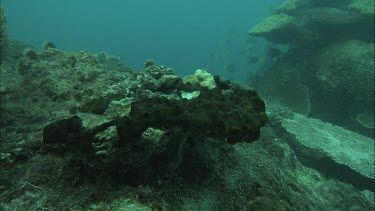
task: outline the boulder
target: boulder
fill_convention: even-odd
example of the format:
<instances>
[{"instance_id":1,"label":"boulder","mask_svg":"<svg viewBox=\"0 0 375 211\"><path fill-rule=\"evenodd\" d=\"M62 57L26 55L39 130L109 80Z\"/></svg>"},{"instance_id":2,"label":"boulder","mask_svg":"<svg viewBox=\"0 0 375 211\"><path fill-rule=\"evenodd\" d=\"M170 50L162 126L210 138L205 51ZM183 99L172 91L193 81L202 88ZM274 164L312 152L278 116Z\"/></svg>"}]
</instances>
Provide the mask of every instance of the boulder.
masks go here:
<instances>
[{"instance_id":1,"label":"boulder","mask_svg":"<svg viewBox=\"0 0 375 211\"><path fill-rule=\"evenodd\" d=\"M294 113L291 117L282 119L281 124L286 132L290 134L289 143L295 151L301 162L308 166L318 169L324 174L343 181L347 182L360 189L365 189L374 191L374 184L375 180L374 171L374 140L371 139L354 132L349 131L341 127L330 124L317 119L309 118L300 114Z\"/></svg>"}]
</instances>

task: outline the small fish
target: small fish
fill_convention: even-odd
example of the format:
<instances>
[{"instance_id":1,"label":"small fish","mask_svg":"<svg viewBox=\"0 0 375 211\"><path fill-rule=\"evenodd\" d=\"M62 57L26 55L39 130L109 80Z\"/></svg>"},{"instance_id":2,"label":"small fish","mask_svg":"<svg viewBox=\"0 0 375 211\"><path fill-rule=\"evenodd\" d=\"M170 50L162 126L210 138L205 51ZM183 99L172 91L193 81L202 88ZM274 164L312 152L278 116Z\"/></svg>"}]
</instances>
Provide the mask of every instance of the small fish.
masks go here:
<instances>
[{"instance_id":1,"label":"small fish","mask_svg":"<svg viewBox=\"0 0 375 211\"><path fill-rule=\"evenodd\" d=\"M268 4L268 9L267 7L268 13L273 14L275 11L275 6L270 4L269 6Z\"/></svg>"},{"instance_id":2,"label":"small fish","mask_svg":"<svg viewBox=\"0 0 375 211\"><path fill-rule=\"evenodd\" d=\"M236 71L235 65L233 64L225 64L224 66L224 70L229 73L235 73Z\"/></svg>"},{"instance_id":3,"label":"small fish","mask_svg":"<svg viewBox=\"0 0 375 211\"><path fill-rule=\"evenodd\" d=\"M257 56L252 56L248 59L248 63L254 64L259 62L260 60L261 59Z\"/></svg>"},{"instance_id":4,"label":"small fish","mask_svg":"<svg viewBox=\"0 0 375 211\"><path fill-rule=\"evenodd\" d=\"M216 60L220 59L219 58L219 53L215 52L211 54L211 57Z\"/></svg>"},{"instance_id":5,"label":"small fish","mask_svg":"<svg viewBox=\"0 0 375 211\"><path fill-rule=\"evenodd\" d=\"M252 44L248 44L247 47L248 50L251 50L255 48L256 47Z\"/></svg>"},{"instance_id":6,"label":"small fish","mask_svg":"<svg viewBox=\"0 0 375 211\"><path fill-rule=\"evenodd\" d=\"M144 64L144 67L145 69L149 67L154 65L155 64L155 60L153 59L147 59Z\"/></svg>"},{"instance_id":7,"label":"small fish","mask_svg":"<svg viewBox=\"0 0 375 211\"><path fill-rule=\"evenodd\" d=\"M251 44L256 43L256 38L254 37L247 37L244 41L247 43Z\"/></svg>"},{"instance_id":8,"label":"small fish","mask_svg":"<svg viewBox=\"0 0 375 211\"><path fill-rule=\"evenodd\" d=\"M223 31L225 32L223 33L227 33L231 34L235 33L235 28L231 26L227 26L229 27L225 27Z\"/></svg>"},{"instance_id":9,"label":"small fish","mask_svg":"<svg viewBox=\"0 0 375 211\"><path fill-rule=\"evenodd\" d=\"M266 55L272 58L276 58L281 56L282 52L280 49L272 47L269 47L266 52Z\"/></svg>"},{"instance_id":10,"label":"small fish","mask_svg":"<svg viewBox=\"0 0 375 211\"><path fill-rule=\"evenodd\" d=\"M241 48L240 51L241 55L245 55L247 51L246 50L245 48Z\"/></svg>"}]
</instances>

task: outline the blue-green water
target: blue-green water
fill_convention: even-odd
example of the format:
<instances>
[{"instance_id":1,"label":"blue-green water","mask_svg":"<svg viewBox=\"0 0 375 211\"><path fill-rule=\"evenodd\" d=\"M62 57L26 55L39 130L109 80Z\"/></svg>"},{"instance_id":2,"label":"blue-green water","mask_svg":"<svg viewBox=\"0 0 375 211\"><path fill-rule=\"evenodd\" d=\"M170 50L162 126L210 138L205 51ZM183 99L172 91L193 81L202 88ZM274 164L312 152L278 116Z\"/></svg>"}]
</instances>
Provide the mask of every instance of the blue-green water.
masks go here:
<instances>
[{"instance_id":1,"label":"blue-green water","mask_svg":"<svg viewBox=\"0 0 375 211\"><path fill-rule=\"evenodd\" d=\"M219 0L200 1L196 0L125 1L117 0L100 1L92 0L74 0L56 1L40 0L34 1L22 0L18 1L4 0L2 2L6 12L8 22L9 38L20 40L39 48L43 42L49 40L55 43L58 48L70 50L85 50L93 52L104 51L122 57L125 65L132 68L141 69L145 60L153 57L158 64L168 65L175 69L176 74L184 75L193 73L197 68L203 68L231 79L242 80L247 73L253 71L257 68L254 64L248 63L249 57L261 54L264 44L261 39L253 38L249 42L256 47L247 50L248 29L269 15L273 9L283 1L279 0L269 0L259 1L243 0L239 1Z\"/></svg>"}]
</instances>

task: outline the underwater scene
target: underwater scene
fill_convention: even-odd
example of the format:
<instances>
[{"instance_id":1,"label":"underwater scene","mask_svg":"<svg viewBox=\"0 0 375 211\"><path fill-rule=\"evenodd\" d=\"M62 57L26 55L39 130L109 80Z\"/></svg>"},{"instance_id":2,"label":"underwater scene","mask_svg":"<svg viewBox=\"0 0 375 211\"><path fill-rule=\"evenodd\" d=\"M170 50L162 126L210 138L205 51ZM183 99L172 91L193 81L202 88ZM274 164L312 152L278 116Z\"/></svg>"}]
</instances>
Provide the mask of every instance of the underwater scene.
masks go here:
<instances>
[{"instance_id":1,"label":"underwater scene","mask_svg":"<svg viewBox=\"0 0 375 211\"><path fill-rule=\"evenodd\" d=\"M251 210L282 211L286 210L307 211L361 211L374 210L375 172L374 155L374 0L215 0L161 0L157 1L97 0L69 0L59 1L37 0L2 0L0 6L0 210L9 211L47 210L102 211L184 210L195 211L244 211Z\"/></svg>"}]
</instances>

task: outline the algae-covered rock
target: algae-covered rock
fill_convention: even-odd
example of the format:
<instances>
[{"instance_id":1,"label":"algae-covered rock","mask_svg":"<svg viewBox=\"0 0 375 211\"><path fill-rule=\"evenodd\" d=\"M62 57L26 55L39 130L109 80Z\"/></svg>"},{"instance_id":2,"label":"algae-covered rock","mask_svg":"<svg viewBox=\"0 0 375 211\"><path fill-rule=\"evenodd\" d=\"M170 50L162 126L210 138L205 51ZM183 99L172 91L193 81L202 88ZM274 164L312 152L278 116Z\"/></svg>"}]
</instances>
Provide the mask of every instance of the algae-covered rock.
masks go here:
<instances>
[{"instance_id":1,"label":"algae-covered rock","mask_svg":"<svg viewBox=\"0 0 375 211\"><path fill-rule=\"evenodd\" d=\"M346 99L355 99L356 103L365 107L371 108L373 106L374 90L374 43L368 43L358 40L349 40L328 46L322 49L311 61L316 67L316 75L319 82L326 92L332 93L335 96L340 96L341 100Z\"/></svg>"},{"instance_id":2,"label":"algae-covered rock","mask_svg":"<svg viewBox=\"0 0 375 211\"><path fill-rule=\"evenodd\" d=\"M156 79L160 79L163 76L173 75L173 69L169 67L163 66L156 66L152 65L150 66L149 66L144 70L148 73L153 77Z\"/></svg>"},{"instance_id":3,"label":"algae-covered rock","mask_svg":"<svg viewBox=\"0 0 375 211\"><path fill-rule=\"evenodd\" d=\"M284 28L290 26L294 24L295 20L294 18L288 15L284 14L276 14L278 15L273 15L269 17L268 17L260 23L252 28L249 32L250 35L259 35L271 33Z\"/></svg>"},{"instance_id":4,"label":"algae-covered rock","mask_svg":"<svg viewBox=\"0 0 375 211\"><path fill-rule=\"evenodd\" d=\"M75 116L73 116L73 117L65 119L60 120L52 123L46 126L43 131L43 142L48 144L55 143L63 143L67 141L67 136L68 138L69 133L76 133L80 132L83 127L82 121L79 117Z\"/></svg>"},{"instance_id":5,"label":"algae-covered rock","mask_svg":"<svg viewBox=\"0 0 375 211\"><path fill-rule=\"evenodd\" d=\"M299 57L294 54L287 54L288 59L283 59L275 63L272 67L265 71L262 75L256 76L252 80L252 85L268 103L284 104L295 112L303 114L309 114L313 117L325 120L359 132L365 135L372 137L373 131L365 129L356 119L356 115L367 110L373 110L374 104L374 59L374 47L373 43L368 43L358 40L347 40L328 45L323 47L307 57Z\"/></svg>"},{"instance_id":6,"label":"algae-covered rock","mask_svg":"<svg viewBox=\"0 0 375 211\"><path fill-rule=\"evenodd\" d=\"M301 9L295 12L294 16L304 21L305 26L309 27L313 27L313 24L317 24L321 27L328 26L336 27L351 24L355 24L360 22L365 19L362 15L355 12L345 10L333 7L317 7L311 8Z\"/></svg>"},{"instance_id":7,"label":"algae-covered rock","mask_svg":"<svg viewBox=\"0 0 375 211\"><path fill-rule=\"evenodd\" d=\"M42 48L43 50L54 49L56 48L56 46L53 42L49 41L47 41L42 44Z\"/></svg>"},{"instance_id":8,"label":"algae-covered rock","mask_svg":"<svg viewBox=\"0 0 375 211\"><path fill-rule=\"evenodd\" d=\"M118 127L120 139L127 142L131 140L135 141L139 139L142 133L149 127L172 130L178 129L185 133L194 134L195 136L210 137L228 141L230 143L234 143L243 141L247 142L251 142L255 140L259 137L260 129L266 123L265 106L264 102L260 99L255 91L245 89L240 87L236 87L233 92L223 93L218 89L212 89L212 91L201 92L198 97L188 100L182 99L177 101L157 97L136 101L132 103L132 109L130 113L130 118L126 117L123 119Z\"/></svg>"},{"instance_id":9,"label":"algae-covered rock","mask_svg":"<svg viewBox=\"0 0 375 211\"><path fill-rule=\"evenodd\" d=\"M185 146L201 140L207 137L214 138L227 144L234 144L238 142L253 142L259 138L260 130L267 122L267 117L265 113L265 105L254 90L247 89L235 84L232 88L226 90L217 88L211 89L201 89L199 95L189 100L182 98L175 99L170 97L152 96L139 99L132 102L129 115L99 124L93 127L84 128L80 117L74 117L54 122L44 127L44 143L65 143L67 153L71 151L76 159L89 163L85 168L103 171L102 173L120 175L129 179L129 183L139 184L153 182L163 178L171 179L180 166L182 160L187 153ZM97 134L115 125L118 136L113 136L101 140ZM69 126L71 121L81 123L71 125L78 125L71 130ZM108 170L107 166L114 167ZM157 157L156 161L152 160Z\"/></svg>"},{"instance_id":10,"label":"algae-covered rock","mask_svg":"<svg viewBox=\"0 0 375 211\"><path fill-rule=\"evenodd\" d=\"M364 39L372 39L363 31L368 30L373 30L373 17L374 5L373 1L339 1L329 0L325 1L319 0L288 0L273 12L275 13L265 19L249 31L249 35L264 37L273 42L291 44L295 44L299 47L303 48L310 47L316 47L317 43L313 42L329 40L335 41L345 37L361 37ZM342 33L335 34L338 30ZM333 39L337 36L338 39Z\"/></svg>"},{"instance_id":11,"label":"algae-covered rock","mask_svg":"<svg viewBox=\"0 0 375 211\"><path fill-rule=\"evenodd\" d=\"M276 13L287 13L293 11L294 11L298 8L299 8L300 5L303 4L304 0L288 0L283 3L277 8L275 9Z\"/></svg>"},{"instance_id":12,"label":"algae-covered rock","mask_svg":"<svg viewBox=\"0 0 375 211\"><path fill-rule=\"evenodd\" d=\"M116 91L118 83L123 75L130 74L126 72L120 74L115 67L109 65L104 66L98 63L95 55L84 51L76 52L66 52L56 48L48 47L46 50L40 51L28 48L23 53L22 57L19 58L15 66L18 73L23 76L23 80L28 82L23 84L22 88L24 88L27 96L32 94L26 90L34 90L34 96L36 96L35 92L43 96L60 102L68 99L73 100L77 100L80 104L85 103L95 98L103 97L103 89L110 95L115 95L121 88Z\"/></svg>"},{"instance_id":13,"label":"algae-covered rock","mask_svg":"<svg viewBox=\"0 0 375 211\"><path fill-rule=\"evenodd\" d=\"M99 97L91 100L84 104L80 109L81 113L82 112L97 114L103 114L108 107L111 101L109 98L103 97Z\"/></svg>"},{"instance_id":14,"label":"algae-covered rock","mask_svg":"<svg viewBox=\"0 0 375 211\"><path fill-rule=\"evenodd\" d=\"M373 185L375 181L374 168L374 146L373 141L369 138L347 130L343 128L298 114L294 114L292 118L285 118L282 122L282 126L285 130L293 135L296 139L290 139L291 144L301 158L302 161L306 161L306 165L310 165L322 171L326 174L351 183L361 189L375 190Z\"/></svg>"},{"instance_id":15,"label":"algae-covered rock","mask_svg":"<svg viewBox=\"0 0 375 211\"><path fill-rule=\"evenodd\" d=\"M108 54L104 52L101 52L96 55L96 59L97 58L99 64L105 65L109 67L118 67L122 66L122 61L120 57L108 55Z\"/></svg>"}]
</instances>

